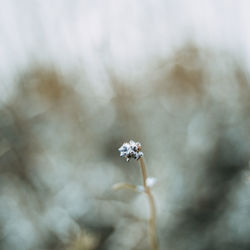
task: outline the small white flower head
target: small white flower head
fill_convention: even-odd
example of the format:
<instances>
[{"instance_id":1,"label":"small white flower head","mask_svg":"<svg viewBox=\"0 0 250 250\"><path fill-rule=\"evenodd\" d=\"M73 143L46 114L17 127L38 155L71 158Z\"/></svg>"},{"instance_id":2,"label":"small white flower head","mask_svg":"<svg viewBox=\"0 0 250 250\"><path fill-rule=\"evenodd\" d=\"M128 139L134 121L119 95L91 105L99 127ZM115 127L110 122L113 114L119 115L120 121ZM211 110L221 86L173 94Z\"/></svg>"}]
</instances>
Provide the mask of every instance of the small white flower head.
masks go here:
<instances>
[{"instance_id":1,"label":"small white flower head","mask_svg":"<svg viewBox=\"0 0 250 250\"><path fill-rule=\"evenodd\" d=\"M148 177L146 180L146 186L148 187L152 187L156 184L157 180L156 178L152 177Z\"/></svg>"},{"instance_id":2,"label":"small white flower head","mask_svg":"<svg viewBox=\"0 0 250 250\"><path fill-rule=\"evenodd\" d=\"M130 142L126 142L118 149L120 152L120 156L125 158L128 162L131 158L137 159L136 160L140 159L143 155L143 152L141 152L141 144L139 142L135 142L132 140L128 141Z\"/></svg>"}]
</instances>

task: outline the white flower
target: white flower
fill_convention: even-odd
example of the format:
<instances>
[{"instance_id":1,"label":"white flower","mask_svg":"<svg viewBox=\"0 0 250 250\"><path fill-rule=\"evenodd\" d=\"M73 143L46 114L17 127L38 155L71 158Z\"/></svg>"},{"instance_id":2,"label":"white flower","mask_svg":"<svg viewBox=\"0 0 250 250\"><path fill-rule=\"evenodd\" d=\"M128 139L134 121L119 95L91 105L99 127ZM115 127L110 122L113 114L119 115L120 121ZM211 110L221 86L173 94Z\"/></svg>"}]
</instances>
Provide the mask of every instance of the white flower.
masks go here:
<instances>
[{"instance_id":1,"label":"white flower","mask_svg":"<svg viewBox=\"0 0 250 250\"><path fill-rule=\"evenodd\" d=\"M136 160L140 159L143 155L143 152L141 152L141 144L139 142L135 142L132 140L128 141L130 142L126 142L118 149L120 152L120 156L123 157L128 161L132 158L136 159Z\"/></svg>"},{"instance_id":2,"label":"white flower","mask_svg":"<svg viewBox=\"0 0 250 250\"><path fill-rule=\"evenodd\" d=\"M146 186L149 187L153 187L157 181L157 179L153 177L148 177L146 180Z\"/></svg>"}]
</instances>

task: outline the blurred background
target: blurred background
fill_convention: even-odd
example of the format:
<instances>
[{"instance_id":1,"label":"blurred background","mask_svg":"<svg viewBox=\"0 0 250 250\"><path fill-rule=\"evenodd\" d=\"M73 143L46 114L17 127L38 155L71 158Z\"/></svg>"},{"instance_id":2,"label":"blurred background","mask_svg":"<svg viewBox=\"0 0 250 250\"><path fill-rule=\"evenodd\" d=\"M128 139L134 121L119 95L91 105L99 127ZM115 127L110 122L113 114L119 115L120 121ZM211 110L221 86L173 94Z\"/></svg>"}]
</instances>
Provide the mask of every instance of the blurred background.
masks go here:
<instances>
[{"instance_id":1,"label":"blurred background","mask_svg":"<svg viewBox=\"0 0 250 250\"><path fill-rule=\"evenodd\" d=\"M122 190L114 191L111 186L118 182L142 184L138 164L135 160L128 163L119 157L118 149L123 142L131 139L141 142L149 175L157 178L157 183L153 189L157 208L157 229L161 250L250 250L250 174L249 170L250 148L250 87L249 70L250 58L249 1L240 1L120 0L93 1L81 0L43 0L1 1L0 14L0 250L148 250L147 222L149 211L147 199L143 194Z\"/></svg>"}]
</instances>

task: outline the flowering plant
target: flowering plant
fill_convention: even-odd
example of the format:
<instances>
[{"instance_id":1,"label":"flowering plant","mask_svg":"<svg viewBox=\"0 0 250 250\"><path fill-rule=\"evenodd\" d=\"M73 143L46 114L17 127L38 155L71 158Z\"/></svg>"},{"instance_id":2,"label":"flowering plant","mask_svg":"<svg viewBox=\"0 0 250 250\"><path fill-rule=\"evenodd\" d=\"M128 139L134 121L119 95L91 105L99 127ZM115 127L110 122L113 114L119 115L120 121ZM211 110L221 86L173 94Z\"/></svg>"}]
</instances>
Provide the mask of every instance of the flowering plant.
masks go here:
<instances>
[{"instance_id":1,"label":"flowering plant","mask_svg":"<svg viewBox=\"0 0 250 250\"><path fill-rule=\"evenodd\" d=\"M156 181L157 180L153 177L148 177L147 175L145 163L143 159L143 155L141 143L130 140L129 142L125 142L118 150L120 151L120 156L125 158L127 162L128 161L132 158L138 160L139 162L140 167L142 175L143 183L143 185L134 185L126 183L118 183L113 186L115 190L123 188L145 193L147 195L149 202L150 210L149 227L149 231L151 246L152 250L157 250L158 246L156 232L155 219L156 221L156 211L154 199L151 191L151 187L153 187Z\"/></svg>"}]
</instances>

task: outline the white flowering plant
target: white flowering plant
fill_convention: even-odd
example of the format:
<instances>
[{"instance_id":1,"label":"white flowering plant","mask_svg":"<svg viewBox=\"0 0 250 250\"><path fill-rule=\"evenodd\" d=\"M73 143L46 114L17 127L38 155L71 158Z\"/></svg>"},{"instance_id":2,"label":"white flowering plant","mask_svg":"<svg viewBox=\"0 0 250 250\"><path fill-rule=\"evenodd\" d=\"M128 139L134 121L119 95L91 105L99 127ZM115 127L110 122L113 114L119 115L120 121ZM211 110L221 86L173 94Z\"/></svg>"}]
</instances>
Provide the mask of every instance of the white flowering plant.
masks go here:
<instances>
[{"instance_id":1,"label":"white flowering plant","mask_svg":"<svg viewBox=\"0 0 250 250\"><path fill-rule=\"evenodd\" d=\"M127 162L131 159L135 159L140 162L139 163L142 175L143 185L134 185L126 183L118 183L113 186L114 190L123 189L127 189L139 192L140 193L145 193L147 196L149 201L150 211L150 215L148 223L149 225L149 232L151 247L152 250L158 250L158 246L156 230L156 211L154 199L152 194L151 189L155 184L156 182L156 178L152 177L148 177L147 174L145 163L143 159L143 155L141 143L131 140L128 142L126 142L118 149L120 153L120 156L125 158Z\"/></svg>"}]
</instances>

